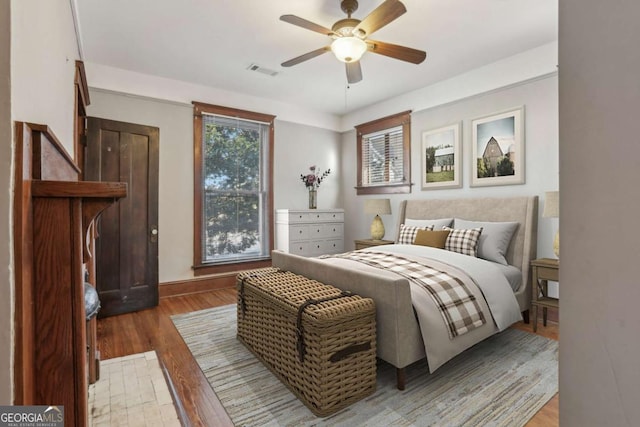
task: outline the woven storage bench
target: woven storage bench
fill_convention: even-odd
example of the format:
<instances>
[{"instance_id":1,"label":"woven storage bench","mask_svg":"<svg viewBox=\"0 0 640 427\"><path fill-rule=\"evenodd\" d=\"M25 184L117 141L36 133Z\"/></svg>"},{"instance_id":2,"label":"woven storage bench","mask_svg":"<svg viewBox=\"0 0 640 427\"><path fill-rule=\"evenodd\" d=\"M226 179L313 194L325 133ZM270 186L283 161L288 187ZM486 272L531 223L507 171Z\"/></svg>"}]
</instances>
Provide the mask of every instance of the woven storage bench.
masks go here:
<instances>
[{"instance_id":1,"label":"woven storage bench","mask_svg":"<svg viewBox=\"0 0 640 427\"><path fill-rule=\"evenodd\" d=\"M238 337L316 416L327 416L374 392L376 385L376 339L375 308L373 300L343 292L336 288L299 275L274 268L265 268L241 272L237 277L238 300L237 305Z\"/></svg>"}]
</instances>

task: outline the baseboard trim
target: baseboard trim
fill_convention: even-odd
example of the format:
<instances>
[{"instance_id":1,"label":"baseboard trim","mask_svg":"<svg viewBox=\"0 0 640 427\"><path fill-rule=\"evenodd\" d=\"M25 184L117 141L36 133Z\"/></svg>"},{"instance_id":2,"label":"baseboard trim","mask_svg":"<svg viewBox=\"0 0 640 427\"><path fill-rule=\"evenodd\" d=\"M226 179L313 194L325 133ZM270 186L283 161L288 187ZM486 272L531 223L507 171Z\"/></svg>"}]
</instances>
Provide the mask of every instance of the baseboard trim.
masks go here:
<instances>
[{"instance_id":1,"label":"baseboard trim","mask_svg":"<svg viewBox=\"0 0 640 427\"><path fill-rule=\"evenodd\" d=\"M161 283L159 285L159 297L164 298L205 292L207 291L219 289L231 288L235 287L235 279L238 272L230 272L211 276Z\"/></svg>"}]
</instances>

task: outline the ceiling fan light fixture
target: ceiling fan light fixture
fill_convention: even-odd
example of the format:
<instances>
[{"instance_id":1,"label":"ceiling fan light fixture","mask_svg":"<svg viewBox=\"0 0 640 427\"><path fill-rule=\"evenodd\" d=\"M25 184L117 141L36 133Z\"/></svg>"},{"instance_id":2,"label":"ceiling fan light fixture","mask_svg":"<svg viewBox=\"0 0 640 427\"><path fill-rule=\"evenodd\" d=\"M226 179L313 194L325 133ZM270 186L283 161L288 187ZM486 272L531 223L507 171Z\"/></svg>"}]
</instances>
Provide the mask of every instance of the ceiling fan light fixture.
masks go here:
<instances>
[{"instance_id":1,"label":"ceiling fan light fixture","mask_svg":"<svg viewBox=\"0 0 640 427\"><path fill-rule=\"evenodd\" d=\"M367 45L363 40L354 36L349 37L341 37L334 40L331 45L331 49L338 60L347 63L358 61L367 50Z\"/></svg>"}]
</instances>

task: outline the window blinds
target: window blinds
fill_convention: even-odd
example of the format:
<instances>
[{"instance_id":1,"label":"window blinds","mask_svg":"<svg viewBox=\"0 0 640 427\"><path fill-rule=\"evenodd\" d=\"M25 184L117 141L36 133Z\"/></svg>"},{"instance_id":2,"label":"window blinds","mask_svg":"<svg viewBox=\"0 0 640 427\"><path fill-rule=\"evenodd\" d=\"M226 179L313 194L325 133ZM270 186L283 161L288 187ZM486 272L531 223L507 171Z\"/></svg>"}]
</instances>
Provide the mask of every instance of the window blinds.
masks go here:
<instances>
[{"instance_id":1,"label":"window blinds","mask_svg":"<svg viewBox=\"0 0 640 427\"><path fill-rule=\"evenodd\" d=\"M401 183L404 181L403 160L403 130L402 126L395 127L372 133L362 136L362 185L366 186L385 185L397 183Z\"/></svg>"}]
</instances>

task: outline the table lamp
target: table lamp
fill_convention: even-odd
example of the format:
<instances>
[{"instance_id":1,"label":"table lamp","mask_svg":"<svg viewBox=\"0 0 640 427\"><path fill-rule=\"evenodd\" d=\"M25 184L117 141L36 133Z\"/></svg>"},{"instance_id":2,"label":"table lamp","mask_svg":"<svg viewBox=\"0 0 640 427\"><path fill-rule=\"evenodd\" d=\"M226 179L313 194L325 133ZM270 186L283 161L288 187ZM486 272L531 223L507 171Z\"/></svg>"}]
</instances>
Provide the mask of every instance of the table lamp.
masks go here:
<instances>
[{"instance_id":1,"label":"table lamp","mask_svg":"<svg viewBox=\"0 0 640 427\"><path fill-rule=\"evenodd\" d=\"M559 218L559 191L552 191L550 192L545 192L545 204L543 214L542 216L548 218ZM559 229L555 235L553 246L553 250L556 256L559 260Z\"/></svg>"},{"instance_id":2,"label":"table lamp","mask_svg":"<svg viewBox=\"0 0 640 427\"><path fill-rule=\"evenodd\" d=\"M385 231L383 222L379 215L387 215L391 214L390 199L366 199L364 203L364 210L366 214L375 214L370 230L371 230L371 240L380 240L384 237Z\"/></svg>"}]
</instances>

